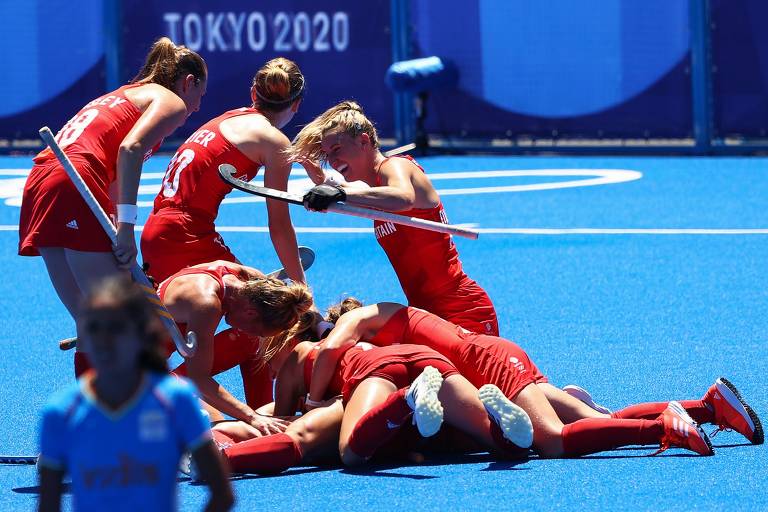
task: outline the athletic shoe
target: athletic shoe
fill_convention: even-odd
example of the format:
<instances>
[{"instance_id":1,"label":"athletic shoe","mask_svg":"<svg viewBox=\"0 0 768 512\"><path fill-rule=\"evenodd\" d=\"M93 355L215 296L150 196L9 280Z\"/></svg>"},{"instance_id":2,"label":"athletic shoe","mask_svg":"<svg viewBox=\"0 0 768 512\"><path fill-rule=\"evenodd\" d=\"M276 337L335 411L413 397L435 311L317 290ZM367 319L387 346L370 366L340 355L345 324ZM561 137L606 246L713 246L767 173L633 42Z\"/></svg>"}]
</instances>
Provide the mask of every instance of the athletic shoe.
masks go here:
<instances>
[{"instance_id":1,"label":"athletic shoe","mask_svg":"<svg viewBox=\"0 0 768 512\"><path fill-rule=\"evenodd\" d=\"M661 447L654 455L660 453L673 446L687 449L695 452L701 455L709 456L714 454L710 440L706 434L693 420L687 413L680 403L672 400L660 416L664 426L664 434L661 440Z\"/></svg>"},{"instance_id":2,"label":"athletic shoe","mask_svg":"<svg viewBox=\"0 0 768 512\"><path fill-rule=\"evenodd\" d=\"M562 388L563 391L584 403L594 410L604 414L611 414L611 410L602 405L595 403L588 391L576 385L567 385Z\"/></svg>"},{"instance_id":3,"label":"athletic shoe","mask_svg":"<svg viewBox=\"0 0 768 512\"><path fill-rule=\"evenodd\" d=\"M764 432L760 420L757 415L743 399L734 385L724 377L719 377L707 391L702 400L714 413L714 423L718 425L718 429L713 432L712 436L723 430L733 430L743 435L753 444L757 445L764 443Z\"/></svg>"},{"instance_id":4,"label":"athletic shoe","mask_svg":"<svg viewBox=\"0 0 768 512\"><path fill-rule=\"evenodd\" d=\"M486 384L479 389L478 395L488 414L499 427L506 439L521 448L529 448L533 441L533 429L531 421L527 413L521 408L508 399L496 385Z\"/></svg>"},{"instance_id":5,"label":"athletic shoe","mask_svg":"<svg viewBox=\"0 0 768 512\"><path fill-rule=\"evenodd\" d=\"M443 382L443 378L439 371L431 366L427 366L419 376L414 380L405 396L407 404L414 411L413 420L422 436L427 437L435 435L439 430L443 420L443 408L437 396Z\"/></svg>"}]
</instances>

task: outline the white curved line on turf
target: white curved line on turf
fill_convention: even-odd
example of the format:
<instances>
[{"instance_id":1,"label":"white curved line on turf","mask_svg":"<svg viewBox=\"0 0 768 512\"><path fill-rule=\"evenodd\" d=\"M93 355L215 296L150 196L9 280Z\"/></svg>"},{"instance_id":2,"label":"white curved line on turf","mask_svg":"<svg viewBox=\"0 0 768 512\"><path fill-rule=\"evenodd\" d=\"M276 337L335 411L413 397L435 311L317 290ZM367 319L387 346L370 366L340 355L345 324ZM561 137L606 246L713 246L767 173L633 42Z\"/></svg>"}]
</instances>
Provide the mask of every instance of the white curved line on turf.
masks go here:
<instances>
[{"instance_id":1,"label":"white curved line on turf","mask_svg":"<svg viewBox=\"0 0 768 512\"><path fill-rule=\"evenodd\" d=\"M584 179L502 186L453 188L437 189L438 193L443 196L514 192L524 192L615 184L638 180L642 177L642 173L634 170L616 169L538 169L530 170L461 171L457 172L429 173L430 179L434 181L445 180L503 178L516 177L588 177ZM24 178L0 180L0 198L6 198L5 205L20 206L22 189L24 184ZM139 196L151 196L152 200L138 200L137 207L151 207L161 184L157 183L146 183L146 181L162 179L165 173L144 173L138 191ZM288 192L301 194L310 188L313 184L309 178L299 178L288 181ZM264 198L250 195L244 196L235 195L235 197L225 198L222 204L264 203ZM0 170L0 175L25 176L30 171L21 169ZM292 175L304 175L302 171L292 172ZM263 186L263 181L253 181L258 185Z\"/></svg>"}]
</instances>

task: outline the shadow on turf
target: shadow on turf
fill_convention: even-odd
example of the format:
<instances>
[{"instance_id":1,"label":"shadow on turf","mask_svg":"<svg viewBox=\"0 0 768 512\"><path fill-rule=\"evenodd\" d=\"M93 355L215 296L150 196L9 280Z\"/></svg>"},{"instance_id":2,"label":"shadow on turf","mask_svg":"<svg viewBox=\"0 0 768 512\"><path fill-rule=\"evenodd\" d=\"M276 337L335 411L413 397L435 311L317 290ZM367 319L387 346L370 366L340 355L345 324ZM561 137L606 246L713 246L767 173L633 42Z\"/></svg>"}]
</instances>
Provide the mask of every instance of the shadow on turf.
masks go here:
<instances>
[{"instance_id":1,"label":"shadow on turf","mask_svg":"<svg viewBox=\"0 0 768 512\"><path fill-rule=\"evenodd\" d=\"M31 494L38 495L40 494L40 490L39 486L31 486L27 487L23 487L13 488L12 491L19 494ZM62 489L62 495L66 495L71 494L71 489L69 483L64 483Z\"/></svg>"}]
</instances>

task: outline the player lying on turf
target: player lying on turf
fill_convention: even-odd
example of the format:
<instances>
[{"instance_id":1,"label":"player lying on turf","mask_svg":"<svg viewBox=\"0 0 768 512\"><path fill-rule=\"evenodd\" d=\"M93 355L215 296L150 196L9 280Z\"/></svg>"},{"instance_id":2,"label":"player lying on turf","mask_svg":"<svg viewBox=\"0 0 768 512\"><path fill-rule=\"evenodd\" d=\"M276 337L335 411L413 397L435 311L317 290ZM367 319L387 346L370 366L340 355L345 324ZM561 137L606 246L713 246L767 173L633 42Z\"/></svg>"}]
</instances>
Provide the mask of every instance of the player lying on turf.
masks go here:
<instances>
[{"instance_id":1,"label":"player lying on turf","mask_svg":"<svg viewBox=\"0 0 768 512\"><path fill-rule=\"evenodd\" d=\"M380 447L389 441L414 416L417 427L423 436L435 435L443 420L468 434L483 446L508 456L524 457L532 440L532 428L527 415L512 403L504 400L484 405L478 398L478 391L461 376L446 358L423 346L399 345L385 348L358 347L346 353L336 375L337 392L342 396L341 400L332 399L323 403L324 407L309 412L291 424L284 433L235 443L243 435L226 431L226 424L214 429L216 438L236 471L266 473L279 471L296 464L305 458L329 453L328 447L336 447L344 464L355 465L365 462ZM299 397L305 396L316 344L308 341L295 344L289 341L270 357L270 365L278 370L275 411L278 415L290 414L296 409ZM390 415L394 410L397 417L395 422Z\"/></svg>"},{"instance_id":2,"label":"player lying on turf","mask_svg":"<svg viewBox=\"0 0 768 512\"><path fill-rule=\"evenodd\" d=\"M381 347L401 343L424 344L445 355L476 388L490 383L498 386L483 397L484 403L509 399L526 411L533 421L534 431L533 447L541 455L549 457L565 457L583 455L631 444L649 445L660 444L662 451L672 446L682 447L703 455L713 455L710 440L697 423L715 423L722 429L734 429L754 443L762 443L763 431L758 418L727 380L719 378L701 400L640 404L606 416L589 409L578 419L586 406L575 398L549 384L521 347L503 338L470 333L426 311L393 303L381 303L352 310L344 314L319 349L312 374L308 405L326 396L335 374L334 369L345 353L362 340Z\"/></svg>"},{"instance_id":3,"label":"player lying on turf","mask_svg":"<svg viewBox=\"0 0 768 512\"><path fill-rule=\"evenodd\" d=\"M190 450L203 478L212 490L206 510L227 510L233 502L233 495L216 448L211 438L207 420L200 412L193 388L187 381L169 376L161 345L164 333L156 314L141 289L126 278L111 278L100 282L84 299L79 318L78 334L94 368L83 375L77 383L57 393L45 407L43 414L39 463L40 487L40 510L59 510L64 489L63 477L70 475L75 510L99 510L116 505L125 510L176 510L176 472L182 450Z\"/></svg>"}]
</instances>

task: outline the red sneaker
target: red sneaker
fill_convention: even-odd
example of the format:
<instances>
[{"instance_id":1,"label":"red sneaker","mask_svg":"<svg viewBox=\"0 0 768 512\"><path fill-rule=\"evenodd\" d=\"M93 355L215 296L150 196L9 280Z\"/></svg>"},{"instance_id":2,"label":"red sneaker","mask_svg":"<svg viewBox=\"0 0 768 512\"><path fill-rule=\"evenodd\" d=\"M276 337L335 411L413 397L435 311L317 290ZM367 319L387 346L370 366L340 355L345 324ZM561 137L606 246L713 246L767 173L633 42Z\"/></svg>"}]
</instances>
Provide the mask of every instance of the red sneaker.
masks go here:
<instances>
[{"instance_id":1,"label":"red sneaker","mask_svg":"<svg viewBox=\"0 0 768 512\"><path fill-rule=\"evenodd\" d=\"M743 435L753 444L757 445L764 443L764 432L759 418L751 408L742 398L735 386L724 377L720 377L707 391L702 400L714 413L715 418L714 422L719 428L712 435L724 430L733 430Z\"/></svg>"},{"instance_id":2,"label":"red sneaker","mask_svg":"<svg viewBox=\"0 0 768 512\"><path fill-rule=\"evenodd\" d=\"M660 417L663 422L665 432L661 440L661 447L654 455L660 453L673 446L687 449L695 452L701 455L709 456L714 454L710 440L706 434L691 418L679 402L671 401L663 412Z\"/></svg>"}]
</instances>

